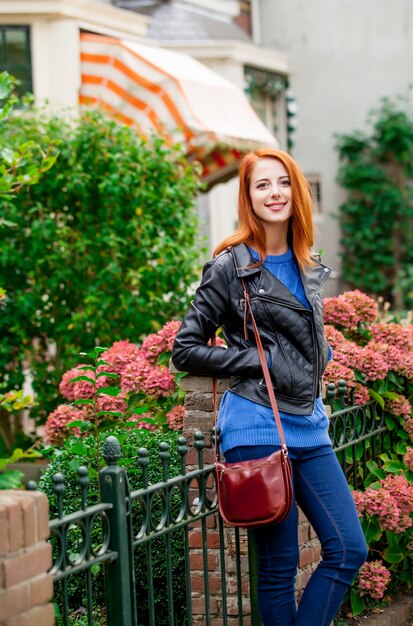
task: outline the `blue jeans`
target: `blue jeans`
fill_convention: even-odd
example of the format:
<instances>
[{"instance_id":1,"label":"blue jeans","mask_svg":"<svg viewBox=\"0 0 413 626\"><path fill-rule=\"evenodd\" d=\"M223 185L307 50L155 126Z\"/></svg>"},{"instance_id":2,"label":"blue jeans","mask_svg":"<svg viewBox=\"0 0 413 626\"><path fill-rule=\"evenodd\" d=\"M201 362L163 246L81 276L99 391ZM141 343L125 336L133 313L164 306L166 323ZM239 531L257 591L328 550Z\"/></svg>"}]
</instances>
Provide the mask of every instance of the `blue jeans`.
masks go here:
<instances>
[{"instance_id":1,"label":"blue jeans","mask_svg":"<svg viewBox=\"0 0 413 626\"><path fill-rule=\"evenodd\" d=\"M335 615L347 590L367 556L367 548L357 513L347 482L331 446L326 445L315 448L289 448L289 454L292 465L295 499L316 532L322 546L322 559L307 584L297 610L295 598L295 580L299 560L297 507L293 506L290 514L283 523L254 530L258 552L258 599L261 617L264 626L329 626ZM234 448L225 453L226 460L232 462L266 457L279 447L278 446L246 446Z\"/></svg>"}]
</instances>

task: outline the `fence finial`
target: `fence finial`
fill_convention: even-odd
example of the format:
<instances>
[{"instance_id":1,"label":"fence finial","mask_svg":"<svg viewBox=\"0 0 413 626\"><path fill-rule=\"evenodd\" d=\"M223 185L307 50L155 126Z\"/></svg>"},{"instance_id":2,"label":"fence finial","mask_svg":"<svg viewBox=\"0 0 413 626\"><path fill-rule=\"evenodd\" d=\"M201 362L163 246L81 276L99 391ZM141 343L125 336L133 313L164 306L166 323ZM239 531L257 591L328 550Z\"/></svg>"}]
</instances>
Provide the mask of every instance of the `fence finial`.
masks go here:
<instances>
[{"instance_id":1,"label":"fence finial","mask_svg":"<svg viewBox=\"0 0 413 626\"><path fill-rule=\"evenodd\" d=\"M118 461L121 456L121 448L117 438L113 436L110 436L106 438L103 449L103 456L107 465L116 465Z\"/></svg>"}]
</instances>

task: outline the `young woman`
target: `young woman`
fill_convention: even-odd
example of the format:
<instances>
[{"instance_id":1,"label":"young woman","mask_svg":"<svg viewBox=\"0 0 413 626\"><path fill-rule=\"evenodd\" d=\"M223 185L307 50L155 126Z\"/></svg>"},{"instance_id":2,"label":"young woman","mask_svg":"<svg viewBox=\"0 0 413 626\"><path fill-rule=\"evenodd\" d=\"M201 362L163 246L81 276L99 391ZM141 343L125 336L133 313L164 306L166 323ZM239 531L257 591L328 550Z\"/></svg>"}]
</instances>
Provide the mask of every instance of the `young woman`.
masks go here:
<instances>
[{"instance_id":1,"label":"young woman","mask_svg":"<svg viewBox=\"0 0 413 626\"><path fill-rule=\"evenodd\" d=\"M312 206L308 183L294 160L283 151L266 149L245 155L239 169L239 229L219 245L212 260L205 265L201 283L176 338L172 359L178 369L201 375L231 378L231 383L221 402L218 423L221 433L221 450L227 461L232 462L265 457L281 447L254 339L253 327L248 323L248 340L244 338L244 299L241 277L246 279L255 317L266 354L292 465L295 499L316 531L322 547L322 559L307 585L297 610L294 585L299 558L297 531L297 509L294 505L285 522L255 530L259 558L258 595L263 626L329 626L339 607L344 594L366 557L367 549L355 507L345 478L332 448L328 433L328 420L320 394L320 380L329 357L329 347L324 335L321 287L331 271L311 251L313 240ZM221 326L228 347L208 346L209 340Z\"/></svg>"}]
</instances>

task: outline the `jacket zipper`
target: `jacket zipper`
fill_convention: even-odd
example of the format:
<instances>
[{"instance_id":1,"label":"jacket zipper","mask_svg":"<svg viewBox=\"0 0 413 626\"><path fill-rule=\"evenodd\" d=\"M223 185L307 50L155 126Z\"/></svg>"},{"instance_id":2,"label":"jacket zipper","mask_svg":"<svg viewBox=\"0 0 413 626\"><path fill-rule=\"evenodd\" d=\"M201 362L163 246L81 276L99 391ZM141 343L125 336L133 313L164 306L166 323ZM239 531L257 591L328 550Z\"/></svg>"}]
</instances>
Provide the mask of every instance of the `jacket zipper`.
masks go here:
<instances>
[{"instance_id":1,"label":"jacket zipper","mask_svg":"<svg viewBox=\"0 0 413 626\"><path fill-rule=\"evenodd\" d=\"M305 312L312 313L312 310L302 306L289 303L285 302L285 301L274 298L269 297L267 296L258 295L251 297L251 301L258 300L267 301L269 302L278 304L287 308L290 308L296 310Z\"/></svg>"},{"instance_id":2,"label":"jacket zipper","mask_svg":"<svg viewBox=\"0 0 413 626\"><path fill-rule=\"evenodd\" d=\"M260 300L280 304L280 305L294 310L306 312L311 314L311 325L312 337L315 354L315 363L313 379L313 384L312 395L313 401L312 412L314 412L316 391L318 378L317 374L320 369L319 364L319 354L317 336L313 312L312 310L302 306L289 303L278 299L266 296L258 295L251 298L251 301L256 300ZM263 380L259 382L262 384Z\"/></svg>"}]
</instances>

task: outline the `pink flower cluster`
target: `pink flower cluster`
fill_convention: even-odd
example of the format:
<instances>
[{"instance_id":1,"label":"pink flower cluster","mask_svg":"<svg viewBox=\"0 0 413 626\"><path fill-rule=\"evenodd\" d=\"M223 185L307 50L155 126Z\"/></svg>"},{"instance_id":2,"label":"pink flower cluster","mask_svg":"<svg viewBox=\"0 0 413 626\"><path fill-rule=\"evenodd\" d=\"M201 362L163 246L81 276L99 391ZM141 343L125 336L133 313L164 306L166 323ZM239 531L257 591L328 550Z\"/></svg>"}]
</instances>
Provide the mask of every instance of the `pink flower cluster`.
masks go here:
<instances>
[{"instance_id":1,"label":"pink flower cluster","mask_svg":"<svg viewBox=\"0 0 413 626\"><path fill-rule=\"evenodd\" d=\"M153 431L157 429L156 425L150 422L144 421L144 418L148 418L152 420L155 418L151 413L147 412L148 413L143 413L139 415L135 415L131 416L128 420L130 422L136 422L136 428L141 429L145 429L151 431Z\"/></svg>"},{"instance_id":2,"label":"pink flower cluster","mask_svg":"<svg viewBox=\"0 0 413 626\"><path fill-rule=\"evenodd\" d=\"M397 398L393 399L386 399L386 409L394 415L399 417L410 418L412 410L409 400L402 395L397 393Z\"/></svg>"},{"instance_id":3,"label":"pink flower cluster","mask_svg":"<svg viewBox=\"0 0 413 626\"><path fill-rule=\"evenodd\" d=\"M47 442L52 445L60 446L65 438L70 437L71 435L80 436L80 429L76 427L70 428L69 424L76 421L85 419L85 410L68 405L59 405L48 417L45 426L45 437Z\"/></svg>"},{"instance_id":4,"label":"pink flower cluster","mask_svg":"<svg viewBox=\"0 0 413 626\"><path fill-rule=\"evenodd\" d=\"M94 394L94 385L90 382L86 381L70 382L74 379L80 376L85 376L94 380L95 378L94 372L87 370L82 370L78 368L85 365L81 365L68 371L63 376L59 386L59 390L62 396L71 402L80 399L85 399L92 398Z\"/></svg>"},{"instance_id":5,"label":"pink flower cluster","mask_svg":"<svg viewBox=\"0 0 413 626\"><path fill-rule=\"evenodd\" d=\"M327 324L334 324L342 327L348 330L356 330L359 324L367 324L376 320L378 313L378 306L374 299L356 289L352 291L348 291L338 296L324 299L324 319Z\"/></svg>"},{"instance_id":6,"label":"pink flower cluster","mask_svg":"<svg viewBox=\"0 0 413 626\"><path fill-rule=\"evenodd\" d=\"M98 396L97 403L97 411L109 411L120 412L124 413L127 408L127 403L125 399L121 393L119 396L111 396L101 394L103 395Z\"/></svg>"},{"instance_id":7,"label":"pink flower cluster","mask_svg":"<svg viewBox=\"0 0 413 626\"><path fill-rule=\"evenodd\" d=\"M354 306L343 298L343 295L334 297L324 298L324 322L327 324L337 325L346 329L351 330L357 329L359 319L356 313Z\"/></svg>"},{"instance_id":8,"label":"pink flower cluster","mask_svg":"<svg viewBox=\"0 0 413 626\"><path fill-rule=\"evenodd\" d=\"M96 408L90 404L84 405L81 409L70 406L61 405L48 417L45 428L48 442L60 442L69 434L80 434L79 429L67 429L67 424L75 419L94 420L94 410L122 413L131 422L135 422L137 427L152 430L158 428L159 424L146 422L143 418L148 417L155 422L160 414L162 425L166 417L167 423L171 429L178 430L182 428L185 409L181 406L173 406L173 393L176 389L175 379L166 366L158 364L159 355L171 352L176 335L181 323L177 321L170 321L155 334L150 335L144 340L141 348L127 340L117 341L107 350L101 354L100 359L106 363L99 366L97 370L98 374L106 372L119 375L115 380L109 376L96 376L92 370L79 368L86 366L81 365L68 371L63 375L59 388L63 397L70 402L82 399L92 399L95 395L95 379L97 389L109 386L120 387L120 392L116 397L104 392L96 398ZM131 394L144 394L143 403L149 405L148 412L143 415L134 415L128 418L128 404ZM80 376L92 379L72 382L72 380Z\"/></svg>"},{"instance_id":9,"label":"pink flower cluster","mask_svg":"<svg viewBox=\"0 0 413 626\"><path fill-rule=\"evenodd\" d=\"M172 351L174 341L181 324L182 323L179 321L174 320L167 323L155 334L148 335L142 342L142 353L149 362L155 365L160 354L167 352L167 353Z\"/></svg>"},{"instance_id":10,"label":"pink flower cluster","mask_svg":"<svg viewBox=\"0 0 413 626\"><path fill-rule=\"evenodd\" d=\"M402 533L413 525L411 514L413 511L413 484L409 483L404 475L388 476L383 480L379 481L380 486L377 490L370 487L364 492L356 491L353 492L353 497L360 517L364 515L377 516L381 528L385 531L390 531L398 534Z\"/></svg>"},{"instance_id":11,"label":"pink flower cluster","mask_svg":"<svg viewBox=\"0 0 413 626\"><path fill-rule=\"evenodd\" d=\"M371 297L357 289L351 291L347 291L342 294L346 301L351 303L353 306L359 319L359 323L366 323L368 324L374 322L377 318L379 310L377 302Z\"/></svg>"},{"instance_id":12,"label":"pink flower cluster","mask_svg":"<svg viewBox=\"0 0 413 626\"><path fill-rule=\"evenodd\" d=\"M102 353L102 359L110 364L110 371L119 375L121 374L124 368L129 362L140 354L140 350L137 345L132 343L127 340L122 340L114 343L106 352Z\"/></svg>"},{"instance_id":13,"label":"pink flower cluster","mask_svg":"<svg viewBox=\"0 0 413 626\"><path fill-rule=\"evenodd\" d=\"M184 406L174 406L166 415L169 427L172 430L182 430L185 414L185 410Z\"/></svg>"},{"instance_id":14,"label":"pink flower cluster","mask_svg":"<svg viewBox=\"0 0 413 626\"><path fill-rule=\"evenodd\" d=\"M372 561L364 563L360 569L358 582L361 595L367 595L374 599L379 599L383 598L391 578L391 573L383 564L381 560Z\"/></svg>"},{"instance_id":15,"label":"pink flower cluster","mask_svg":"<svg viewBox=\"0 0 413 626\"><path fill-rule=\"evenodd\" d=\"M361 351L359 355L360 359L357 365L353 366L360 372L364 373L367 381L380 380L384 379L389 371L389 367L385 359L377 352L372 349L367 345L361 349Z\"/></svg>"},{"instance_id":16,"label":"pink flower cluster","mask_svg":"<svg viewBox=\"0 0 413 626\"><path fill-rule=\"evenodd\" d=\"M370 395L368 389L364 386L359 383L357 383L355 389L354 398L354 402L356 405L360 405L364 404L368 401L370 400Z\"/></svg>"},{"instance_id":17,"label":"pink flower cluster","mask_svg":"<svg viewBox=\"0 0 413 626\"><path fill-rule=\"evenodd\" d=\"M413 418L412 418L408 417L410 418L405 418L402 423L402 425L404 429L408 434L411 440L413 441Z\"/></svg>"},{"instance_id":18,"label":"pink flower cluster","mask_svg":"<svg viewBox=\"0 0 413 626\"><path fill-rule=\"evenodd\" d=\"M405 351L411 353L413 352L413 336L410 328L411 327L395 323L382 323L373 324L370 329L373 337L377 342L395 346L396 347L401 348Z\"/></svg>"},{"instance_id":19,"label":"pink flower cluster","mask_svg":"<svg viewBox=\"0 0 413 626\"><path fill-rule=\"evenodd\" d=\"M413 448L410 448L408 445L406 452L406 454L404 456L404 461L407 466L412 473L413 471Z\"/></svg>"},{"instance_id":20,"label":"pink flower cluster","mask_svg":"<svg viewBox=\"0 0 413 626\"><path fill-rule=\"evenodd\" d=\"M168 397L175 388L175 381L174 377L165 366L155 366L150 363L142 353L127 364L121 375L121 388L126 392L133 392L135 393L142 392L155 398L163 396Z\"/></svg>"},{"instance_id":21,"label":"pink flower cluster","mask_svg":"<svg viewBox=\"0 0 413 626\"><path fill-rule=\"evenodd\" d=\"M338 362L334 359L328 363L324 373L323 378L325 384L334 383L337 387L342 379L345 381L348 388L355 387L356 385L355 376L353 371L348 367Z\"/></svg>"}]
</instances>

